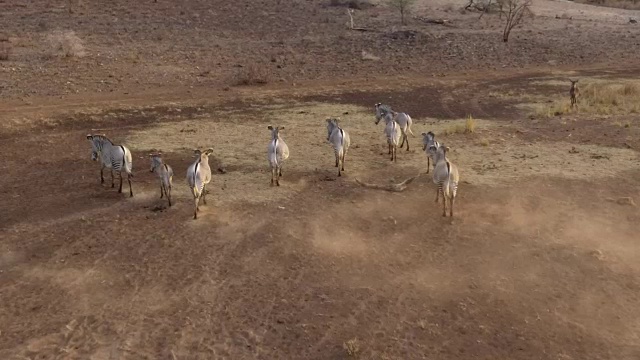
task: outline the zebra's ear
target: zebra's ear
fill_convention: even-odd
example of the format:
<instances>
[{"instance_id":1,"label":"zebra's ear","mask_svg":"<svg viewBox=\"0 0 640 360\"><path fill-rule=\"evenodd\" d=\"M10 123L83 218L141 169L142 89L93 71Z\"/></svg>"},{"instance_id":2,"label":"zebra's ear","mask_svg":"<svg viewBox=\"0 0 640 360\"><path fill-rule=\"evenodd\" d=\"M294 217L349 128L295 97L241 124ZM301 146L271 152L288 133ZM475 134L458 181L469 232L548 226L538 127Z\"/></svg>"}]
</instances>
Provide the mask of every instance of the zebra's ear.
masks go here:
<instances>
[{"instance_id":1,"label":"zebra's ear","mask_svg":"<svg viewBox=\"0 0 640 360\"><path fill-rule=\"evenodd\" d=\"M273 130L273 126L269 125L267 128L270 130Z\"/></svg>"},{"instance_id":2,"label":"zebra's ear","mask_svg":"<svg viewBox=\"0 0 640 360\"><path fill-rule=\"evenodd\" d=\"M86 139L92 140L93 136L89 134L85 136L88 138Z\"/></svg>"},{"instance_id":3,"label":"zebra's ear","mask_svg":"<svg viewBox=\"0 0 640 360\"><path fill-rule=\"evenodd\" d=\"M420 135L425 136L428 134L423 132L423 133Z\"/></svg>"},{"instance_id":4,"label":"zebra's ear","mask_svg":"<svg viewBox=\"0 0 640 360\"><path fill-rule=\"evenodd\" d=\"M286 128L283 126L279 126L278 128L279 130L283 130Z\"/></svg>"},{"instance_id":5,"label":"zebra's ear","mask_svg":"<svg viewBox=\"0 0 640 360\"><path fill-rule=\"evenodd\" d=\"M194 153L195 155L199 155L201 154L201 150L197 149L194 149Z\"/></svg>"},{"instance_id":6,"label":"zebra's ear","mask_svg":"<svg viewBox=\"0 0 640 360\"><path fill-rule=\"evenodd\" d=\"M207 155L211 155L209 154L213 153L214 149L210 148L206 150L205 150L204 154Z\"/></svg>"},{"instance_id":7,"label":"zebra's ear","mask_svg":"<svg viewBox=\"0 0 640 360\"><path fill-rule=\"evenodd\" d=\"M326 118L326 122L329 123L330 123L332 119L330 118Z\"/></svg>"}]
</instances>

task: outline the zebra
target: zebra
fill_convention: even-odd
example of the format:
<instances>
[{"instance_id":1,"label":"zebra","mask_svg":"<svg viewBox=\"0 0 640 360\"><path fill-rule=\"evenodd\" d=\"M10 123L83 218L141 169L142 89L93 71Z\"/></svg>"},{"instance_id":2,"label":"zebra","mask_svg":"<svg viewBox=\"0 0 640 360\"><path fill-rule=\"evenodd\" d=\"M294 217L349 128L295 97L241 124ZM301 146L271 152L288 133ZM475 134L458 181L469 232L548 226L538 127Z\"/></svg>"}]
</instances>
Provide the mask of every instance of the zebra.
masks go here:
<instances>
[{"instance_id":1,"label":"zebra","mask_svg":"<svg viewBox=\"0 0 640 360\"><path fill-rule=\"evenodd\" d=\"M194 198L194 219L197 219L197 214L199 210L199 203L201 198L203 202L206 206L206 186L211 180L211 170L208 162L210 153L213 153L213 149L209 148L209 149L202 151L198 149L193 150L196 157L196 159L192 165L191 164L187 170L186 180Z\"/></svg>"},{"instance_id":2,"label":"zebra","mask_svg":"<svg viewBox=\"0 0 640 360\"><path fill-rule=\"evenodd\" d=\"M375 123L376 125L384 118L386 123L394 119L400 126L402 138L402 142L400 145L401 149L406 141L407 147L407 151L411 150L410 149L407 132L413 136L414 134L411 128L412 122L412 118L407 114L403 112L396 112L392 110L390 106L379 103L375 104L376 115L376 119Z\"/></svg>"},{"instance_id":3,"label":"zebra","mask_svg":"<svg viewBox=\"0 0 640 360\"><path fill-rule=\"evenodd\" d=\"M169 206L172 206L171 199L172 182L173 174L173 170L170 166L163 162L162 156L161 152L156 154L150 154L151 166L150 171L156 174L160 180L160 187L161 193L160 198L162 199L165 194L168 201Z\"/></svg>"},{"instance_id":4,"label":"zebra","mask_svg":"<svg viewBox=\"0 0 640 360\"><path fill-rule=\"evenodd\" d=\"M427 173L429 173L431 166L431 162L435 168L436 163L435 159L437 150L441 146L435 139L435 134L430 131L426 133L422 133L423 139L423 149L426 153L428 161Z\"/></svg>"},{"instance_id":5,"label":"zebra","mask_svg":"<svg viewBox=\"0 0 640 360\"><path fill-rule=\"evenodd\" d=\"M133 197L131 178L133 177L132 170L132 156L130 150L123 145L114 145L112 141L103 134L99 135L92 135L90 134L86 136L92 145L91 160L96 161L101 160L101 168L100 172L101 180L101 184L104 184L103 170L107 168L111 170L111 178L112 182L111 187L115 188L114 179L114 170L119 174L120 182L118 193L122 193L122 171L126 172L130 190L130 197Z\"/></svg>"},{"instance_id":6,"label":"zebra","mask_svg":"<svg viewBox=\"0 0 640 360\"><path fill-rule=\"evenodd\" d=\"M576 107L577 107L577 98L579 95L579 89L577 84L579 80L573 80L569 79L570 83L571 81L571 86L569 91L571 103L571 108Z\"/></svg>"},{"instance_id":7,"label":"zebra","mask_svg":"<svg viewBox=\"0 0 640 360\"><path fill-rule=\"evenodd\" d=\"M284 162L289 156L289 151L288 147L284 141L280 136L279 132L285 128L281 126L273 126L269 125L267 128L271 131L271 140L268 146L268 159L271 170L271 187L274 183L278 186L280 186L279 179L282 175L282 166Z\"/></svg>"},{"instance_id":8,"label":"zebra","mask_svg":"<svg viewBox=\"0 0 640 360\"><path fill-rule=\"evenodd\" d=\"M451 149L443 144L441 144L436 153L436 163L433 174L433 182L438 185L435 202L438 203L440 192L443 196L443 216L446 217L447 198L450 203L450 216L453 217L453 211L454 203L457 192L457 187L459 180L458 170L456 166L446 158L446 153Z\"/></svg>"},{"instance_id":9,"label":"zebra","mask_svg":"<svg viewBox=\"0 0 640 360\"><path fill-rule=\"evenodd\" d=\"M397 157L397 150L398 144L400 140L401 134L400 126L395 120L391 119L391 121L387 122L385 129L385 133L387 141L389 148L389 154L391 154L391 161L396 161Z\"/></svg>"},{"instance_id":10,"label":"zebra","mask_svg":"<svg viewBox=\"0 0 640 360\"><path fill-rule=\"evenodd\" d=\"M336 167L338 167L338 176L341 176L341 171L344 171L344 163L347 151L350 145L350 137L347 131L341 128L339 123L339 119L333 118L326 119L327 123L327 132L328 134L327 139L332 145L334 149L336 161Z\"/></svg>"}]
</instances>

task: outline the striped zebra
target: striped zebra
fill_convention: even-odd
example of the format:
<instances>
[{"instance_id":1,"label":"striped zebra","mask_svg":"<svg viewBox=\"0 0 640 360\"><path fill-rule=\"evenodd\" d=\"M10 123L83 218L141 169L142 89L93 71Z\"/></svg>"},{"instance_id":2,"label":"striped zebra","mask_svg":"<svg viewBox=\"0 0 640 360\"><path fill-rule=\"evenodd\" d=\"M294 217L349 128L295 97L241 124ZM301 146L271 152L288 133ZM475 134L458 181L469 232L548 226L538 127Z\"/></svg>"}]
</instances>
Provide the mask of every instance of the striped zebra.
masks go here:
<instances>
[{"instance_id":1,"label":"striped zebra","mask_svg":"<svg viewBox=\"0 0 640 360\"><path fill-rule=\"evenodd\" d=\"M426 133L422 133L423 139L423 149L426 153L428 161L427 173L429 173L431 166L431 162L435 168L436 163L435 159L437 151L440 145L435 139L435 134L430 131Z\"/></svg>"},{"instance_id":2,"label":"striped zebra","mask_svg":"<svg viewBox=\"0 0 640 360\"><path fill-rule=\"evenodd\" d=\"M447 199L450 201L450 216L453 217L453 211L454 203L457 192L457 187L459 180L458 170L456 166L446 158L446 154L450 149L442 143L436 153L436 163L433 174L433 182L438 185L435 202L438 203L440 192L443 196L443 216L446 217Z\"/></svg>"},{"instance_id":3,"label":"striped zebra","mask_svg":"<svg viewBox=\"0 0 640 360\"><path fill-rule=\"evenodd\" d=\"M338 176L341 176L341 171L344 171L344 163L347 151L350 145L350 137L348 133L343 129L339 125L339 119L334 118L330 118L326 120L327 122L327 130L328 134L327 139L332 145L334 149L336 161L336 167L338 167Z\"/></svg>"},{"instance_id":4,"label":"striped zebra","mask_svg":"<svg viewBox=\"0 0 640 360\"><path fill-rule=\"evenodd\" d=\"M411 129L412 121L411 117L407 114L402 112L396 112L392 110L390 106L379 103L375 104L376 115L376 119L375 123L376 125L383 119L385 120L385 124L388 124L391 120L395 120L400 126L402 142L400 146L401 149L406 141L407 147L407 151L411 150L410 149L408 138L408 133L414 135Z\"/></svg>"},{"instance_id":5,"label":"striped zebra","mask_svg":"<svg viewBox=\"0 0 640 360\"><path fill-rule=\"evenodd\" d=\"M289 156L289 148L279 135L280 130L284 130L284 127L280 126L273 126L269 125L268 128L271 132L271 140L268 146L268 159L271 170L271 187L274 183L278 186L280 186L279 179L282 175L282 166L284 162Z\"/></svg>"},{"instance_id":6,"label":"striped zebra","mask_svg":"<svg viewBox=\"0 0 640 360\"><path fill-rule=\"evenodd\" d=\"M160 180L160 187L161 193L160 198L162 199L165 194L168 201L169 206L172 206L171 197L172 184L173 172L172 168L163 161L161 152L156 154L149 154L150 158L151 164L150 172L155 173Z\"/></svg>"},{"instance_id":7,"label":"striped zebra","mask_svg":"<svg viewBox=\"0 0 640 360\"><path fill-rule=\"evenodd\" d=\"M94 162L100 159L101 165L100 175L102 185L104 182L103 170L107 168L111 170L112 189L114 186L114 171L118 172L120 179L120 183L118 192L121 193L123 180L122 175L123 171L127 173L127 178L130 189L130 196L133 197L131 178L133 177L132 170L132 156L130 150L123 145L114 145L112 141L103 134L99 135L87 135L87 139L90 141L92 148L91 158Z\"/></svg>"},{"instance_id":8,"label":"striped zebra","mask_svg":"<svg viewBox=\"0 0 640 360\"><path fill-rule=\"evenodd\" d=\"M197 157L193 164L188 167L186 179L194 198L194 219L197 219L197 214L199 210L199 203L201 198L203 202L206 206L206 186L211 180L211 170L208 162L210 154L214 152L211 148L204 151L197 149L193 151Z\"/></svg>"},{"instance_id":9,"label":"striped zebra","mask_svg":"<svg viewBox=\"0 0 640 360\"><path fill-rule=\"evenodd\" d=\"M391 161L397 161L397 148L401 137L401 133L400 126L396 121L392 119L393 120L389 121L385 127L385 134L389 148L389 154L391 154Z\"/></svg>"}]
</instances>

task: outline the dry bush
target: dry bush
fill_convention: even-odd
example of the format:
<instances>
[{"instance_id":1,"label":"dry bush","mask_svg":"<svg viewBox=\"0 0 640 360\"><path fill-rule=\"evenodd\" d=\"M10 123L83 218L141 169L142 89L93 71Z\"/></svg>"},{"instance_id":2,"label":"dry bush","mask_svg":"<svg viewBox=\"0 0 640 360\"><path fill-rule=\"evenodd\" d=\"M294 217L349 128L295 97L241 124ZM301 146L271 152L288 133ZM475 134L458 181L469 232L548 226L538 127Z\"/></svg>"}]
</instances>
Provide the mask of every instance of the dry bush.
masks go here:
<instances>
[{"instance_id":1,"label":"dry bush","mask_svg":"<svg viewBox=\"0 0 640 360\"><path fill-rule=\"evenodd\" d=\"M55 31L47 36L47 42L49 46L48 53L47 55L53 57L82 57L86 55L85 49L82 40L76 35L74 31Z\"/></svg>"},{"instance_id":2,"label":"dry bush","mask_svg":"<svg viewBox=\"0 0 640 360\"><path fill-rule=\"evenodd\" d=\"M359 356L360 352L360 344L357 338L355 338L347 341L343 343L343 347L349 357L353 357L355 358Z\"/></svg>"},{"instance_id":3,"label":"dry bush","mask_svg":"<svg viewBox=\"0 0 640 360\"><path fill-rule=\"evenodd\" d=\"M471 115L469 115L466 120L465 123L465 133L473 133L475 132L476 122Z\"/></svg>"},{"instance_id":4,"label":"dry bush","mask_svg":"<svg viewBox=\"0 0 640 360\"><path fill-rule=\"evenodd\" d=\"M263 85L269 83L269 73L265 67L256 64L252 64L245 67L240 68L236 73L233 80L233 85L239 86L242 85Z\"/></svg>"},{"instance_id":5,"label":"dry bush","mask_svg":"<svg viewBox=\"0 0 640 360\"><path fill-rule=\"evenodd\" d=\"M512 29L521 24L525 18L534 16L530 8L533 0L502 0L501 2L502 11L505 16L505 26L503 32L503 41L508 43L509 36Z\"/></svg>"},{"instance_id":6,"label":"dry bush","mask_svg":"<svg viewBox=\"0 0 640 360\"><path fill-rule=\"evenodd\" d=\"M410 11L411 6L415 3L416 0L388 0L390 6L396 9L400 12L402 25L406 25L406 21L405 20L406 16Z\"/></svg>"},{"instance_id":7,"label":"dry bush","mask_svg":"<svg viewBox=\"0 0 640 360\"><path fill-rule=\"evenodd\" d=\"M12 44L6 36L0 36L0 61L5 61L9 60L12 50Z\"/></svg>"}]
</instances>

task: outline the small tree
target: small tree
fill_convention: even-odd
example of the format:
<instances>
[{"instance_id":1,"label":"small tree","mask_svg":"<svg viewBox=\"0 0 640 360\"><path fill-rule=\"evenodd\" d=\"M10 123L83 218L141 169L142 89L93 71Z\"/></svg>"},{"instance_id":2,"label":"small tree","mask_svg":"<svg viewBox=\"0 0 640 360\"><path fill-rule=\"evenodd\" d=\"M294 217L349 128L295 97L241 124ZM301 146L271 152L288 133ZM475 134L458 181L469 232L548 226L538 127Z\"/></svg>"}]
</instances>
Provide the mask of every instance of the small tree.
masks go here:
<instances>
[{"instance_id":1,"label":"small tree","mask_svg":"<svg viewBox=\"0 0 640 360\"><path fill-rule=\"evenodd\" d=\"M410 10L410 6L416 1L414 0L388 0L390 5L394 8L395 8L400 12L402 25L406 25L405 18L405 14L407 14Z\"/></svg>"},{"instance_id":2,"label":"small tree","mask_svg":"<svg viewBox=\"0 0 640 360\"><path fill-rule=\"evenodd\" d=\"M518 25L521 24L525 16L531 16L532 14L530 7L533 0L502 0L500 4L505 14L505 25L503 33L503 41L507 43L511 30Z\"/></svg>"}]
</instances>

